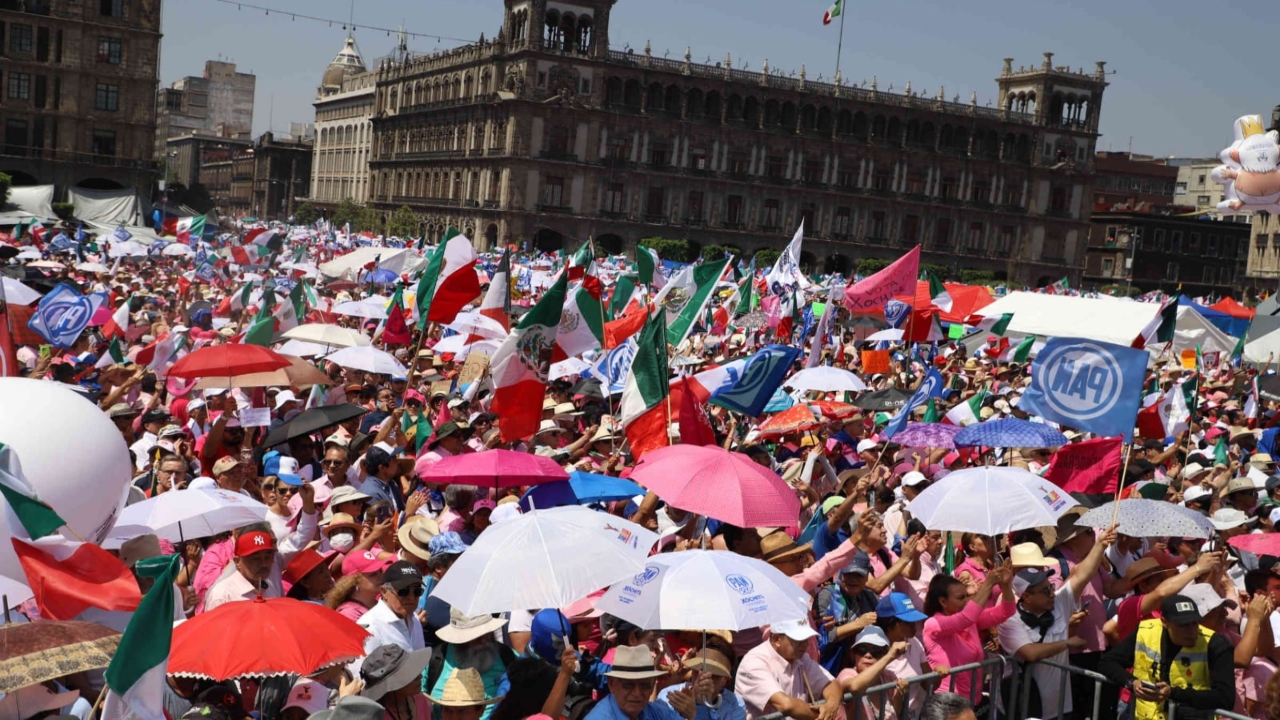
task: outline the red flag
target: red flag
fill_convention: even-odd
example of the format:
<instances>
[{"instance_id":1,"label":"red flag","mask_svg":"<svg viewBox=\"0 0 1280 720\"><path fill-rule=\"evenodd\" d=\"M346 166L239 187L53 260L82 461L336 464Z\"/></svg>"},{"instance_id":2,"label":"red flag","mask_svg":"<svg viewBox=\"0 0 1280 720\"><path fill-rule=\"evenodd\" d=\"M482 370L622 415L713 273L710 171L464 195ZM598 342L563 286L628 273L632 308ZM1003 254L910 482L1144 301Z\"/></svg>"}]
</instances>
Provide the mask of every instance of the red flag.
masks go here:
<instances>
[{"instance_id":1,"label":"red flag","mask_svg":"<svg viewBox=\"0 0 1280 720\"><path fill-rule=\"evenodd\" d=\"M389 345L409 345L412 341L411 336L406 324L403 311L399 303L394 303L388 317L382 335L382 341Z\"/></svg>"},{"instance_id":2,"label":"red flag","mask_svg":"<svg viewBox=\"0 0 1280 720\"><path fill-rule=\"evenodd\" d=\"M1067 492L1092 493L1114 493L1117 489L1121 463L1122 437L1093 439L1063 446L1054 455L1044 477Z\"/></svg>"},{"instance_id":3,"label":"red flag","mask_svg":"<svg viewBox=\"0 0 1280 720\"><path fill-rule=\"evenodd\" d=\"M130 569L119 559L96 545L66 541L59 543L32 543L13 537L12 543L29 585L33 592L42 618L52 620L69 620L91 607L112 611L131 611L136 609L141 599L139 587Z\"/></svg>"},{"instance_id":4,"label":"red flag","mask_svg":"<svg viewBox=\"0 0 1280 720\"><path fill-rule=\"evenodd\" d=\"M230 249L234 261L239 265L243 266L252 264L252 262L247 251L242 246L232 246Z\"/></svg>"},{"instance_id":5,"label":"red flag","mask_svg":"<svg viewBox=\"0 0 1280 720\"><path fill-rule=\"evenodd\" d=\"M606 322L604 326L604 347L608 350L614 349L624 343L642 329L648 315L648 306L630 305L622 316L615 320Z\"/></svg>"},{"instance_id":6,"label":"red flag","mask_svg":"<svg viewBox=\"0 0 1280 720\"><path fill-rule=\"evenodd\" d=\"M680 440L682 444L705 446L712 446L717 444L716 438L703 404L698 398L696 391L689 386L693 383L689 377L684 377L670 387L672 405L679 408L677 420L679 424Z\"/></svg>"}]
</instances>

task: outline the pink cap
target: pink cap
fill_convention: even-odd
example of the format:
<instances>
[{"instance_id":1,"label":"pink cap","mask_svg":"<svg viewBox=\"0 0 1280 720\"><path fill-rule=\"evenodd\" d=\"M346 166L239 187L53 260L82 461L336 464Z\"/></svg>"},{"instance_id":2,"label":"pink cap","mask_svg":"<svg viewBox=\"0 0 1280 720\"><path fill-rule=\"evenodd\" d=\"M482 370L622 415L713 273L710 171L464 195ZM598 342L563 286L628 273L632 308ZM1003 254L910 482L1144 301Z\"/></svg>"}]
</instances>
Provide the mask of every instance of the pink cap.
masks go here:
<instances>
[{"instance_id":1,"label":"pink cap","mask_svg":"<svg viewBox=\"0 0 1280 720\"><path fill-rule=\"evenodd\" d=\"M380 558L379 553L371 550L350 553L344 557L342 564L343 575L350 575L360 573L382 572L394 562L392 558Z\"/></svg>"},{"instance_id":2,"label":"pink cap","mask_svg":"<svg viewBox=\"0 0 1280 720\"><path fill-rule=\"evenodd\" d=\"M483 509L491 511L496 508L496 504L493 500L487 499L475 501L472 510L473 514Z\"/></svg>"}]
</instances>

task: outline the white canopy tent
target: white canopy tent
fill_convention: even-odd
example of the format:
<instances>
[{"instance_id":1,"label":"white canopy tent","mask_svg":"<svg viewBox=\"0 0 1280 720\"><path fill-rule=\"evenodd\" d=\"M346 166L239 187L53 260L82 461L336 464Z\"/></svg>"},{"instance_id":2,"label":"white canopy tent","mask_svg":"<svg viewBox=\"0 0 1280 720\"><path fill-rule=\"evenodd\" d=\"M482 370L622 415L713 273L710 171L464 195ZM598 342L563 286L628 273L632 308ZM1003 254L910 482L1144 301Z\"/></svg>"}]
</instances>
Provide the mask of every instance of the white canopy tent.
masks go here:
<instances>
[{"instance_id":1,"label":"white canopy tent","mask_svg":"<svg viewBox=\"0 0 1280 720\"><path fill-rule=\"evenodd\" d=\"M426 262L415 250L381 247L361 247L352 252L320 265L319 271L328 278L355 281L365 265L377 260L379 268L388 270L398 275L414 272Z\"/></svg>"},{"instance_id":2,"label":"white canopy tent","mask_svg":"<svg viewBox=\"0 0 1280 720\"><path fill-rule=\"evenodd\" d=\"M52 208L55 185L37 185L35 186L19 186L10 188L8 204L12 207L13 211L6 211L5 216L11 215L23 219L29 219L34 218L46 221L51 221L57 218Z\"/></svg>"},{"instance_id":3,"label":"white canopy tent","mask_svg":"<svg viewBox=\"0 0 1280 720\"><path fill-rule=\"evenodd\" d=\"M102 223L114 227L122 224L126 226L141 226L147 222L150 211L149 203L139 196L131 189L107 190L93 190L80 187L69 187L68 192L68 201L74 205L76 217L86 222Z\"/></svg>"},{"instance_id":4,"label":"white canopy tent","mask_svg":"<svg viewBox=\"0 0 1280 720\"><path fill-rule=\"evenodd\" d=\"M1008 333L1033 334L1043 337L1070 337L1094 340L1129 346L1152 321L1160 310L1160 304L1136 302L1112 298L1089 298L1022 292L1014 292L981 309L977 314L989 318L1012 312Z\"/></svg>"},{"instance_id":5,"label":"white canopy tent","mask_svg":"<svg viewBox=\"0 0 1280 720\"><path fill-rule=\"evenodd\" d=\"M1183 350L1194 350L1199 346L1203 353L1221 352L1225 357L1236 347L1237 339L1228 335L1217 328L1194 308L1180 304L1178 308L1175 334L1170 351L1173 357L1178 357ZM1147 344L1147 350L1155 357L1165 351L1165 344L1153 341ZM1158 309L1160 305L1153 303L1146 303L1154 306Z\"/></svg>"}]
</instances>

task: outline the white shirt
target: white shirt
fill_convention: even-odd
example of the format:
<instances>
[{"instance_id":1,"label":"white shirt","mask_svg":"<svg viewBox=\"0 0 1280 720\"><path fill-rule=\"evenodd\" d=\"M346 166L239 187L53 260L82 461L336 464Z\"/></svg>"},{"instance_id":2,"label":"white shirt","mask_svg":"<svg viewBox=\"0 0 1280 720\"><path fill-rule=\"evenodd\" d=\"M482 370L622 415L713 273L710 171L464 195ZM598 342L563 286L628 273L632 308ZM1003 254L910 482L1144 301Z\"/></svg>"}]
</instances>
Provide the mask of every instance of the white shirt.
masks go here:
<instances>
[{"instance_id":1,"label":"white shirt","mask_svg":"<svg viewBox=\"0 0 1280 720\"><path fill-rule=\"evenodd\" d=\"M999 625L998 632L1002 649L1011 655L1027 644L1060 642L1067 639L1069 618L1079 608L1070 584L1065 581L1055 594L1053 623L1040 641L1039 630L1030 628L1017 613ZM1031 668L1031 673L1037 684L1041 695L1042 707L1047 708L1058 707L1061 674L1058 669L1036 663ZM1065 650L1044 659L1063 664L1069 664L1069 652ZM1068 694L1061 699L1064 714L1072 712L1072 697Z\"/></svg>"},{"instance_id":2,"label":"white shirt","mask_svg":"<svg viewBox=\"0 0 1280 720\"><path fill-rule=\"evenodd\" d=\"M356 622L371 634L364 640L364 648L366 656L378 647L385 645L396 645L407 651L413 651L425 648L424 634L420 622L415 614L411 613L405 621L399 618L381 598L377 603ZM358 675L363 659L357 659L348 666L352 673Z\"/></svg>"},{"instance_id":3,"label":"white shirt","mask_svg":"<svg viewBox=\"0 0 1280 720\"><path fill-rule=\"evenodd\" d=\"M209 430L211 424L207 423L203 426L194 419L196 418L190 418L185 426L192 434L193 443L205 435Z\"/></svg>"},{"instance_id":4,"label":"white shirt","mask_svg":"<svg viewBox=\"0 0 1280 720\"><path fill-rule=\"evenodd\" d=\"M150 452L158 443L158 437L148 431L143 433L142 437L129 447L134 452L136 468L140 472L145 472L151 463Z\"/></svg>"},{"instance_id":5,"label":"white shirt","mask_svg":"<svg viewBox=\"0 0 1280 720\"><path fill-rule=\"evenodd\" d=\"M259 590L242 575L233 563L230 567L230 571L222 576L209 590L204 599L204 612L209 612L226 603L254 599ZM264 598L277 598L283 596L278 576L274 570L267 582L267 587L261 591Z\"/></svg>"}]
</instances>

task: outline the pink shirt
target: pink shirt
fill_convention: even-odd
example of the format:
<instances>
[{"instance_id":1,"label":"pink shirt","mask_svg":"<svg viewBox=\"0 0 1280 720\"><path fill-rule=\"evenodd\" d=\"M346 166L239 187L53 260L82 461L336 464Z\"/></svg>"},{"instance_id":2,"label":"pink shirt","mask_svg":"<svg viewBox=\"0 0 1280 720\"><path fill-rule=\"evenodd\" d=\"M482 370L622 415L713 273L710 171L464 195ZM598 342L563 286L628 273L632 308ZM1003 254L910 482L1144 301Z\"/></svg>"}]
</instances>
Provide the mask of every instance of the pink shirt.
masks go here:
<instances>
[{"instance_id":1,"label":"pink shirt","mask_svg":"<svg viewBox=\"0 0 1280 720\"><path fill-rule=\"evenodd\" d=\"M749 720L778 710L768 702L774 694L779 693L808 702L815 702L821 698L823 689L834 679L817 661L807 655L794 662L788 662L775 651L770 643L766 641L749 651L743 659L738 670L734 692L743 699Z\"/></svg>"},{"instance_id":2,"label":"pink shirt","mask_svg":"<svg viewBox=\"0 0 1280 720\"><path fill-rule=\"evenodd\" d=\"M849 562L858 550L851 539L846 541L823 557L801 573L791 576L792 580L806 592L810 593L821 584L833 578L837 572Z\"/></svg>"},{"instance_id":3,"label":"pink shirt","mask_svg":"<svg viewBox=\"0 0 1280 720\"><path fill-rule=\"evenodd\" d=\"M879 706L883 699L885 713L880 720L897 720L898 716L888 698L881 693L877 693L873 696L858 695L848 700L844 705L845 718L874 718L878 717ZM844 681L856 678L859 674L855 669L847 668L838 673L837 680L843 685ZM889 677L889 672L884 672L872 684L872 686L893 682L895 678Z\"/></svg>"},{"instance_id":4,"label":"pink shirt","mask_svg":"<svg viewBox=\"0 0 1280 720\"><path fill-rule=\"evenodd\" d=\"M210 546L204 551L192 582L192 587L197 594L199 601L196 612L202 612L204 598L207 592L221 576L227 565L231 563L234 553L234 547L231 537Z\"/></svg>"},{"instance_id":5,"label":"pink shirt","mask_svg":"<svg viewBox=\"0 0 1280 720\"><path fill-rule=\"evenodd\" d=\"M953 668L981 661L984 657L983 643L979 631L995 627L1014 615L1017 605L1013 602L999 601L995 606L984 608L972 602L967 603L961 611L953 615L936 614L926 620L923 627L923 642L930 665L935 668L942 666ZM950 676L954 681L954 690L949 679L939 689L952 691L968 697L973 679L973 673L964 672Z\"/></svg>"},{"instance_id":6,"label":"pink shirt","mask_svg":"<svg viewBox=\"0 0 1280 720\"><path fill-rule=\"evenodd\" d=\"M338 606L336 612L353 621L358 621L369 609L357 602L351 601L347 601Z\"/></svg>"}]
</instances>

